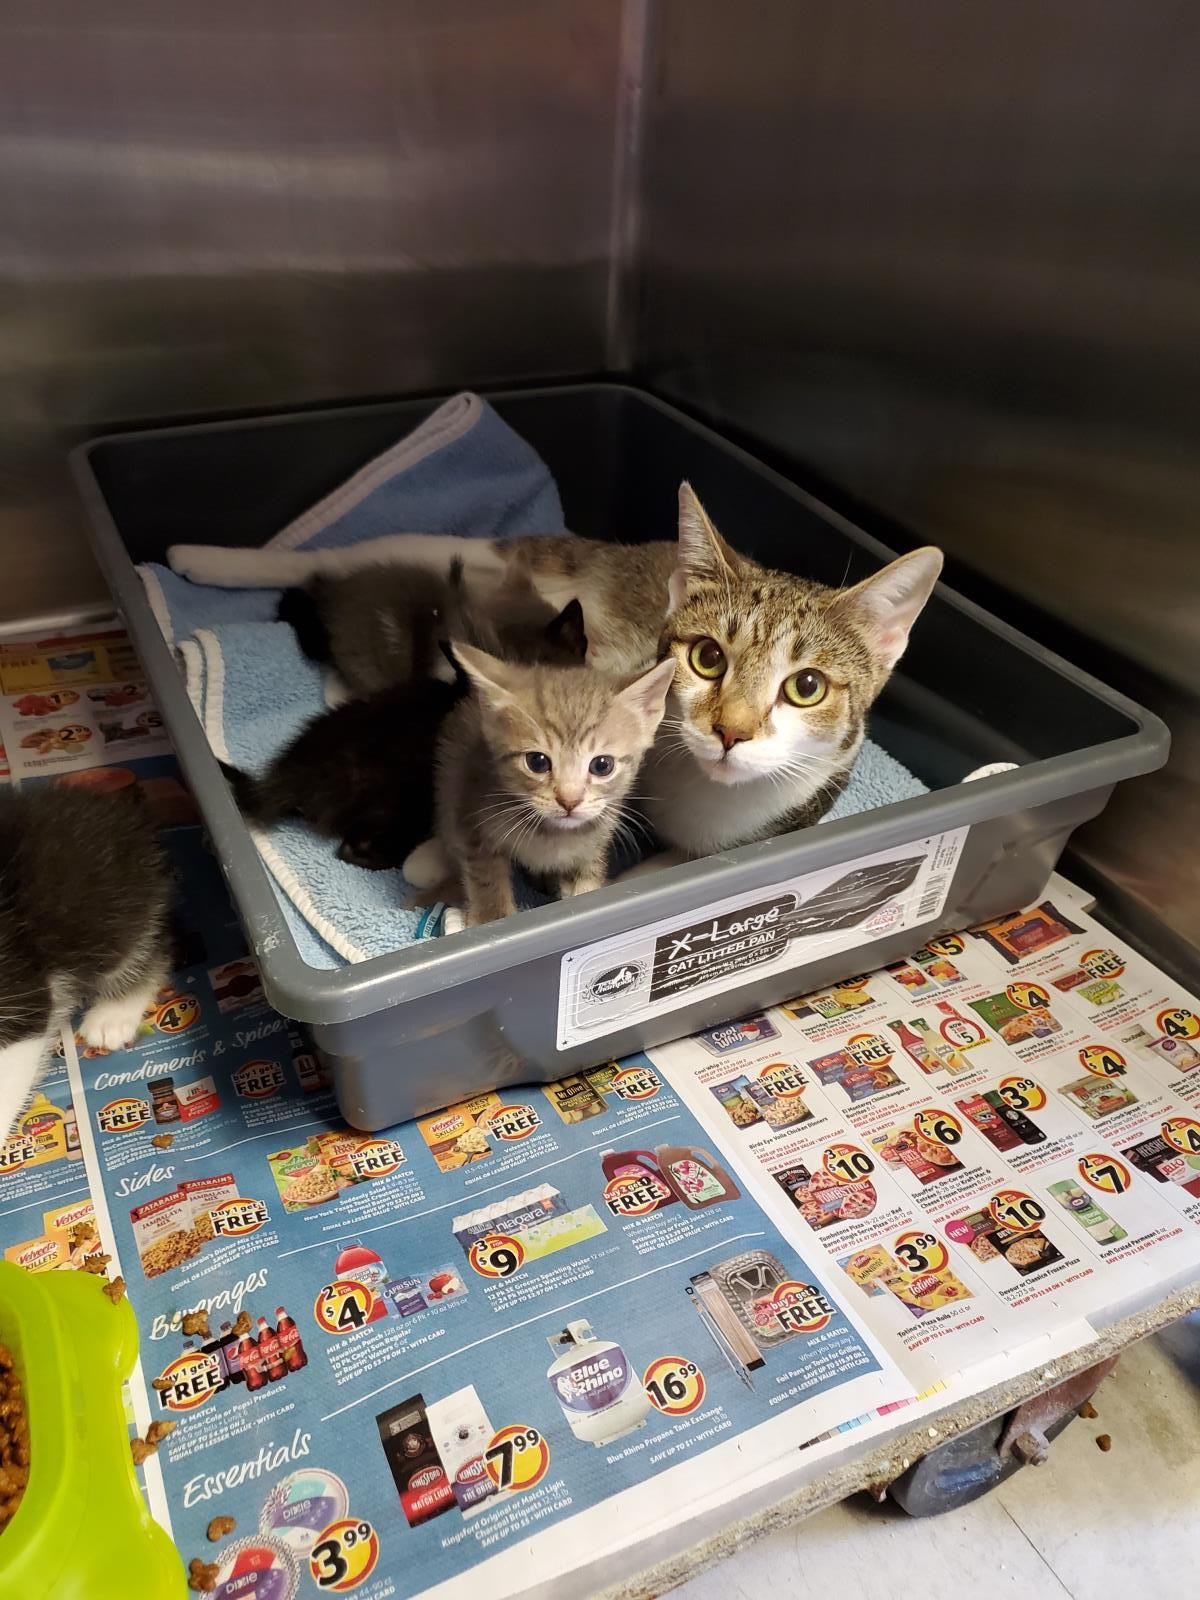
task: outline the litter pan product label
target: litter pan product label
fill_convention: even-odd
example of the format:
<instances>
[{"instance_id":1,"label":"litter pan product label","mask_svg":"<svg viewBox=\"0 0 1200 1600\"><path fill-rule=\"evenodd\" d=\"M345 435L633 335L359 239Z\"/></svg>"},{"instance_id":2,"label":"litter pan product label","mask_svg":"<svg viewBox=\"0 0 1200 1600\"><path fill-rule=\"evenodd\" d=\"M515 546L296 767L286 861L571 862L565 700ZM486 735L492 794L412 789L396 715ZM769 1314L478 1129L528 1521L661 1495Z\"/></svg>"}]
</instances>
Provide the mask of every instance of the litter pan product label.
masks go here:
<instances>
[{"instance_id":1,"label":"litter pan product label","mask_svg":"<svg viewBox=\"0 0 1200 1600\"><path fill-rule=\"evenodd\" d=\"M817 959L930 921L941 913L969 830L963 827L714 903L684 920L670 919L572 951L563 957L559 985L558 1048L565 1049L670 1011L695 997L734 989L749 972L793 970Z\"/></svg>"}]
</instances>

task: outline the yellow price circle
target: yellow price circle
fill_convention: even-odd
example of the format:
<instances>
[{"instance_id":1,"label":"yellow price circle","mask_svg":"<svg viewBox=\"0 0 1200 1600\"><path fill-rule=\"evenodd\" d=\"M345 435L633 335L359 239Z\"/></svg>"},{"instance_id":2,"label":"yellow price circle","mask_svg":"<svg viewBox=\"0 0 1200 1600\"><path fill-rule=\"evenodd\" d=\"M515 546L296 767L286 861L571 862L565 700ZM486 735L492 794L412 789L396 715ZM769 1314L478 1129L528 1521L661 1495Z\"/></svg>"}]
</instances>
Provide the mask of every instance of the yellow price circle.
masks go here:
<instances>
[{"instance_id":1,"label":"yellow price circle","mask_svg":"<svg viewBox=\"0 0 1200 1600\"><path fill-rule=\"evenodd\" d=\"M1200 1122L1188 1117L1176 1116L1164 1122L1161 1129L1162 1137L1173 1149L1186 1156L1200 1156Z\"/></svg>"},{"instance_id":2,"label":"yellow price circle","mask_svg":"<svg viewBox=\"0 0 1200 1600\"><path fill-rule=\"evenodd\" d=\"M914 1120L918 1132L927 1139L949 1146L956 1145L962 1138L962 1125L956 1117L941 1108L929 1107L918 1111Z\"/></svg>"},{"instance_id":3,"label":"yellow price circle","mask_svg":"<svg viewBox=\"0 0 1200 1600\"><path fill-rule=\"evenodd\" d=\"M647 1367L643 1376L643 1388L652 1406L665 1415L676 1417L690 1414L702 1404L706 1394L706 1384L703 1374L695 1362L679 1356L660 1356Z\"/></svg>"},{"instance_id":4,"label":"yellow price circle","mask_svg":"<svg viewBox=\"0 0 1200 1600\"><path fill-rule=\"evenodd\" d=\"M1084 1181L1094 1188L1110 1194L1122 1194L1131 1187L1132 1177L1128 1167L1114 1156L1094 1152L1085 1154L1077 1161L1077 1169Z\"/></svg>"},{"instance_id":5,"label":"yellow price circle","mask_svg":"<svg viewBox=\"0 0 1200 1600\"><path fill-rule=\"evenodd\" d=\"M314 1317L319 1327L325 1332L340 1335L354 1332L368 1323L374 1308L375 1293L367 1286L355 1280L335 1280L321 1287L314 1304Z\"/></svg>"},{"instance_id":6,"label":"yellow price circle","mask_svg":"<svg viewBox=\"0 0 1200 1600\"><path fill-rule=\"evenodd\" d=\"M945 1246L936 1235L927 1231L911 1230L903 1233L894 1240L892 1252L903 1268L911 1273L941 1272L948 1264L949 1257Z\"/></svg>"},{"instance_id":7,"label":"yellow price circle","mask_svg":"<svg viewBox=\"0 0 1200 1600\"><path fill-rule=\"evenodd\" d=\"M520 1268L525 1258L525 1250L520 1240L513 1236L501 1234L489 1234L471 1245L468 1255L471 1267L480 1275L493 1280L510 1276Z\"/></svg>"},{"instance_id":8,"label":"yellow price circle","mask_svg":"<svg viewBox=\"0 0 1200 1600\"><path fill-rule=\"evenodd\" d=\"M1046 1096L1042 1087L1030 1078L1009 1076L1001 1080L998 1086L998 1093L1008 1106L1021 1112L1043 1109L1046 1104Z\"/></svg>"},{"instance_id":9,"label":"yellow price circle","mask_svg":"<svg viewBox=\"0 0 1200 1600\"><path fill-rule=\"evenodd\" d=\"M852 1143L836 1143L823 1152L822 1163L827 1174L842 1183L854 1183L870 1177L875 1169L875 1161L864 1151Z\"/></svg>"},{"instance_id":10,"label":"yellow price circle","mask_svg":"<svg viewBox=\"0 0 1200 1600\"><path fill-rule=\"evenodd\" d=\"M1080 1062L1088 1072L1098 1076L1112 1078L1124 1075L1127 1070L1126 1060L1120 1052L1105 1044L1091 1044L1081 1049L1078 1054Z\"/></svg>"},{"instance_id":11,"label":"yellow price circle","mask_svg":"<svg viewBox=\"0 0 1200 1600\"><path fill-rule=\"evenodd\" d=\"M537 1429L523 1425L510 1425L495 1434L484 1453L485 1467L498 1490L519 1492L533 1488L545 1477L549 1467L550 1453L548 1444Z\"/></svg>"},{"instance_id":12,"label":"yellow price circle","mask_svg":"<svg viewBox=\"0 0 1200 1600\"><path fill-rule=\"evenodd\" d=\"M379 1540L373 1527L367 1520L348 1517L334 1522L323 1530L309 1553L309 1571L318 1588L324 1592L343 1593L355 1588L371 1575L379 1559Z\"/></svg>"},{"instance_id":13,"label":"yellow price circle","mask_svg":"<svg viewBox=\"0 0 1200 1600\"><path fill-rule=\"evenodd\" d=\"M1045 1220L1046 1212L1039 1202L1025 1192L1013 1189L1001 1189L989 1200L989 1210L998 1224L1012 1231L1028 1231L1038 1228Z\"/></svg>"},{"instance_id":14,"label":"yellow price circle","mask_svg":"<svg viewBox=\"0 0 1200 1600\"><path fill-rule=\"evenodd\" d=\"M196 1022L200 1014L200 1006L195 996L180 994L171 997L159 1006L153 1014L153 1026L162 1033L176 1034L184 1031Z\"/></svg>"},{"instance_id":15,"label":"yellow price circle","mask_svg":"<svg viewBox=\"0 0 1200 1600\"><path fill-rule=\"evenodd\" d=\"M1040 985L1027 981L1017 981L1007 986L1006 993L1011 1002L1021 1008L1028 1010L1049 1005L1049 993Z\"/></svg>"},{"instance_id":16,"label":"yellow price circle","mask_svg":"<svg viewBox=\"0 0 1200 1600\"><path fill-rule=\"evenodd\" d=\"M1159 1013L1156 1018L1157 1027L1164 1034L1173 1039L1184 1039L1191 1040L1200 1037L1200 1019L1187 1008L1175 1007Z\"/></svg>"}]
</instances>

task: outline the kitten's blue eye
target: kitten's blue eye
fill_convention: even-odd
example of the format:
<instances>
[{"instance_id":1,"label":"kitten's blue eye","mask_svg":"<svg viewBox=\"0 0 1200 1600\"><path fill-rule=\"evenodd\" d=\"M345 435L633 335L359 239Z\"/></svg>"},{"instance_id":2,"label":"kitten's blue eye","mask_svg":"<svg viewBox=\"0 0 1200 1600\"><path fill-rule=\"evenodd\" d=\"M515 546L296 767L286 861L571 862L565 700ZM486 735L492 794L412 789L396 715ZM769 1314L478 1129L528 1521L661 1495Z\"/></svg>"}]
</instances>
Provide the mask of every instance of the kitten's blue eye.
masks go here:
<instances>
[{"instance_id":1,"label":"kitten's blue eye","mask_svg":"<svg viewBox=\"0 0 1200 1600\"><path fill-rule=\"evenodd\" d=\"M548 755L540 751L526 752L524 759L528 770L534 774L543 775L551 770L552 762Z\"/></svg>"},{"instance_id":2,"label":"kitten's blue eye","mask_svg":"<svg viewBox=\"0 0 1200 1600\"><path fill-rule=\"evenodd\" d=\"M600 755L593 758L589 765L589 772L594 776L603 778L611 775L615 768L614 758L609 755Z\"/></svg>"}]
</instances>

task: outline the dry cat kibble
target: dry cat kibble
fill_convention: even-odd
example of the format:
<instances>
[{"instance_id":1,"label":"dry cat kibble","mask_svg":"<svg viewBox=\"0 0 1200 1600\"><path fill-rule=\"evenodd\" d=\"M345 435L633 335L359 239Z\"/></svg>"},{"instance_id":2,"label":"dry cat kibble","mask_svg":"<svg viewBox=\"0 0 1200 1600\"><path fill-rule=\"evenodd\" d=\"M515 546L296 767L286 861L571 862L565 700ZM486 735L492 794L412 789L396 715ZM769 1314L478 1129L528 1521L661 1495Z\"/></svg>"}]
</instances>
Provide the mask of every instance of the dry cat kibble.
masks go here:
<instances>
[{"instance_id":1,"label":"dry cat kibble","mask_svg":"<svg viewBox=\"0 0 1200 1600\"><path fill-rule=\"evenodd\" d=\"M152 1137L150 1141L153 1147L164 1150L170 1148L173 1143L174 1137L173 1133L159 1133Z\"/></svg>"},{"instance_id":2,"label":"dry cat kibble","mask_svg":"<svg viewBox=\"0 0 1200 1600\"><path fill-rule=\"evenodd\" d=\"M132 1458L135 1465L142 1465L147 1458L155 1453L156 1447L139 1437L133 1437L130 1441L130 1446Z\"/></svg>"},{"instance_id":3,"label":"dry cat kibble","mask_svg":"<svg viewBox=\"0 0 1200 1600\"><path fill-rule=\"evenodd\" d=\"M188 1585L193 1591L203 1592L212 1590L215 1586L220 1566L217 1562L207 1562L200 1558L194 1558L189 1562Z\"/></svg>"},{"instance_id":4,"label":"dry cat kibble","mask_svg":"<svg viewBox=\"0 0 1200 1600\"><path fill-rule=\"evenodd\" d=\"M30 1455L28 1424L21 1381L15 1372L12 1354L6 1346L0 1345L0 1531L4 1528L16 1513L27 1485Z\"/></svg>"},{"instance_id":5,"label":"dry cat kibble","mask_svg":"<svg viewBox=\"0 0 1200 1600\"><path fill-rule=\"evenodd\" d=\"M126 1283L123 1276L118 1275L116 1278L104 1284L103 1291L115 1306L125 1297Z\"/></svg>"},{"instance_id":6,"label":"dry cat kibble","mask_svg":"<svg viewBox=\"0 0 1200 1600\"><path fill-rule=\"evenodd\" d=\"M179 1425L176 1421L165 1419L153 1420L147 1430L145 1437L146 1443L152 1447L156 1447L162 1440L170 1435Z\"/></svg>"},{"instance_id":7,"label":"dry cat kibble","mask_svg":"<svg viewBox=\"0 0 1200 1600\"><path fill-rule=\"evenodd\" d=\"M1079 1409L1078 1415L1082 1418L1089 1419L1095 1419L1099 1414L1095 1407L1091 1401L1086 1401Z\"/></svg>"},{"instance_id":8,"label":"dry cat kibble","mask_svg":"<svg viewBox=\"0 0 1200 1600\"><path fill-rule=\"evenodd\" d=\"M112 1259L111 1255L101 1253L94 1256L89 1257L80 1264L80 1270L93 1274L99 1274L103 1273Z\"/></svg>"},{"instance_id":9,"label":"dry cat kibble","mask_svg":"<svg viewBox=\"0 0 1200 1600\"><path fill-rule=\"evenodd\" d=\"M249 1313L244 1310L239 1312L233 1326L233 1333L243 1337L252 1331L252 1322Z\"/></svg>"},{"instance_id":10,"label":"dry cat kibble","mask_svg":"<svg viewBox=\"0 0 1200 1600\"><path fill-rule=\"evenodd\" d=\"M210 1337L211 1332L207 1310L202 1308L184 1314L182 1321L182 1331L185 1336L198 1335L205 1338Z\"/></svg>"},{"instance_id":11,"label":"dry cat kibble","mask_svg":"<svg viewBox=\"0 0 1200 1600\"><path fill-rule=\"evenodd\" d=\"M236 1518L226 1515L221 1515L213 1518L207 1526L207 1537L210 1542L218 1542L233 1532L236 1527Z\"/></svg>"},{"instance_id":12,"label":"dry cat kibble","mask_svg":"<svg viewBox=\"0 0 1200 1600\"><path fill-rule=\"evenodd\" d=\"M1106 1434L1102 1434L1096 1437L1096 1444L1102 1452L1107 1452L1111 1450L1112 1444L1111 1436Z\"/></svg>"},{"instance_id":13,"label":"dry cat kibble","mask_svg":"<svg viewBox=\"0 0 1200 1600\"><path fill-rule=\"evenodd\" d=\"M84 1221L71 1228L69 1236L72 1249L76 1249L96 1237L96 1228L94 1222Z\"/></svg>"}]
</instances>

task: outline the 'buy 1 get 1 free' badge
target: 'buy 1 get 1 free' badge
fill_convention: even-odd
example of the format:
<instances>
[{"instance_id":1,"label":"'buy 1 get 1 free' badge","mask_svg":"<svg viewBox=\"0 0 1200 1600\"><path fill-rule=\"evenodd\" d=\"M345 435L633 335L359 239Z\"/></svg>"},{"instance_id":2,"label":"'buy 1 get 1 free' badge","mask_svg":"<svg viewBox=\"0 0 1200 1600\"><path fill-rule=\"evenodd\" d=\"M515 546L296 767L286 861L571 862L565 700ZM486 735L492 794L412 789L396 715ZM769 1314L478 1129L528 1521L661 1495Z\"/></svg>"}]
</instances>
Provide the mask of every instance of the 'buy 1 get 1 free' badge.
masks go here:
<instances>
[{"instance_id":1,"label":"'buy 1 get 1 free' badge","mask_svg":"<svg viewBox=\"0 0 1200 1600\"><path fill-rule=\"evenodd\" d=\"M134 1097L121 1097L105 1103L97 1112L97 1122L101 1131L109 1134L135 1131L150 1121L151 1109L147 1101Z\"/></svg>"}]
</instances>

